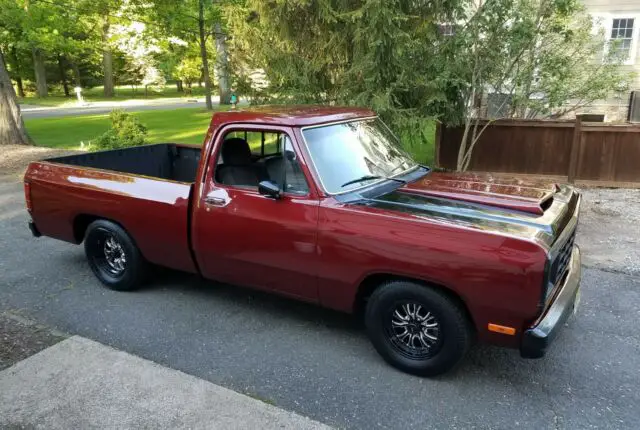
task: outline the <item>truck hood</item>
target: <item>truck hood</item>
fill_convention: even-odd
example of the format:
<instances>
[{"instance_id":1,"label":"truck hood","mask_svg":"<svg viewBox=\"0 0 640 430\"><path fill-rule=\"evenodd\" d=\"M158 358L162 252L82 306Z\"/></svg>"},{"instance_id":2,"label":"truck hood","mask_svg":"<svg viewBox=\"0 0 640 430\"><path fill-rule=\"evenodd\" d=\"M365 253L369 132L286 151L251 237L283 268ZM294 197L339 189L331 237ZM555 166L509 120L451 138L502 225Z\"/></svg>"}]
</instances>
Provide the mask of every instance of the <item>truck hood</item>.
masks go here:
<instances>
[{"instance_id":1,"label":"truck hood","mask_svg":"<svg viewBox=\"0 0 640 430\"><path fill-rule=\"evenodd\" d=\"M526 180L494 177L489 175L446 173L431 173L418 180L381 195L360 200L360 204L392 212L402 212L418 219L461 226L534 241L548 249L578 210L579 195L572 187L556 185L552 182Z\"/></svg>"},{"instance_id":2,"label":"truck hood","mask_svg":"<svg viewBox=\"0 0 640 430\"><path fill-rule=\"evenodd\" d=\"M450 173L432 173L404 187L401 191L422 196L440 197L452 200L482 204L489 206L525 212L540 215L544 215L544 209L552 203L554 193L559 192L559 187L552 182L538 181L528 181L512 178L499 178L489 175Z\"/></svg>"}]
</instances>

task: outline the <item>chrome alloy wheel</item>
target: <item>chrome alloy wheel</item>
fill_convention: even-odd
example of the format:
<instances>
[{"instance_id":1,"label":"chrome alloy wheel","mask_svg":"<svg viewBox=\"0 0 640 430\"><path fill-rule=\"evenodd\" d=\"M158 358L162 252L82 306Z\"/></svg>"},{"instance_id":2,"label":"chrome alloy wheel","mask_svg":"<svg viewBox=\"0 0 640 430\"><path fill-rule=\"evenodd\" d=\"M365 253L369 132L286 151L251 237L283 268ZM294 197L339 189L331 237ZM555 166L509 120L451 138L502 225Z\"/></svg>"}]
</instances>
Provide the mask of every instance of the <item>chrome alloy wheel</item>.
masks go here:
<instances>
[{"instance_id":1,"label":"chrome alloy wheel","mask_svg":"<svg viewBox=\"0 0 640 430\"><path fill-rule=\"evenodd\" d=\"M440 324L435 315L430 312L423 305L413 302L403 302L395 304L388 315L388 319L385 325L388 338L394 349L407 358L411 359L420 360L429 358L438 352L442 344Z\"/></svg>"},{"instance_id":2,"label":"chrome alloy wheel","mask_svg":"<svg viewBox=\"0 0 640 430\"><path fill-rule=\"evenodd\" d=\"M126 256L121 244L112 236L108 236L104 242L103 250L105 259L108 267L104 267L115 276L121 275L126 270Z\"/></svg>"}]
</instances>

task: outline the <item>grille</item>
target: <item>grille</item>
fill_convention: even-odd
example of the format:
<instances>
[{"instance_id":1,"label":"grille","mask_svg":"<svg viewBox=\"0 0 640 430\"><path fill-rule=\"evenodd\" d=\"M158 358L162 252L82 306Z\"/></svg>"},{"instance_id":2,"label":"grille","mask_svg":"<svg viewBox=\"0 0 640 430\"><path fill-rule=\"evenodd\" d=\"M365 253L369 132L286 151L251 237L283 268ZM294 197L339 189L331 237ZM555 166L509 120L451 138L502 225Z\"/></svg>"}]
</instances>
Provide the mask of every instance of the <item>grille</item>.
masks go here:
<instances>
[{"instance_id":1,"label":"grille","mask_svg":"<svg viewBox=\"0 0 640 430\"><path fill-rule=\"evenodd\" d=\"M551 266L550 281L552 285L557 285L563 278L568 268L575 240L576 232L575 227L565 244L560 249Z\"/></svg>"}]
</instances>

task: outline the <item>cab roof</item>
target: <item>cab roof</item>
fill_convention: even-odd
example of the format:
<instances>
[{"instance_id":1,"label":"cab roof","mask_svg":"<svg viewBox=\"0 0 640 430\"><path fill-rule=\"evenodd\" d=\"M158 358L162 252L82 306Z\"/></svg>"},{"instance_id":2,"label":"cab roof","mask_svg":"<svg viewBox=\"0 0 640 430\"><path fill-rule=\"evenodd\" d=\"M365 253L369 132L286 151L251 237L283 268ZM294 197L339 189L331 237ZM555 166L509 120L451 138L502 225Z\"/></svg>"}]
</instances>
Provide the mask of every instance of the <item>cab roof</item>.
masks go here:
<instances>
[{"instance_id":1,"label":"cab roof","mask_svg":"<svg viewBox=\"0 0 640 430\"><path fill-rule=\"evenodd\" d=\"M352 120L356 119L377 116L371 109L352 107L341 107L314 105L266 105L268 106L250 107L214 113L213 122L217 125L239 122L272 125L302 127L328 123Z\"/></svg>"}]
</instances>

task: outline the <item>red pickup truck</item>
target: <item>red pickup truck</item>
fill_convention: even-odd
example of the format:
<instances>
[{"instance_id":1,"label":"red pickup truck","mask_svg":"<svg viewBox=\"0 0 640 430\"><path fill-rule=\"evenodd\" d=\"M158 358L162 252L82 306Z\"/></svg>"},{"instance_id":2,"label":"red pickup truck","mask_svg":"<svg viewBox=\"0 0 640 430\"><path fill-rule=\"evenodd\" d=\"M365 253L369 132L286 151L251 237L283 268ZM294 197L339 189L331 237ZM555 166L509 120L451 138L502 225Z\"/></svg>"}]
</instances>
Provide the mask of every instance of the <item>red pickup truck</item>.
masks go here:
<instances>
[{"instance_id":1,"label":"red pickup truck","mask_svg":"<svg viewBox=\"0 0 640 430\"><path fill-rule=\"evenodd\" d=\"M579 297L580 253L574 241L581 196L571 187L469 174L438 173L412 160L383 122L367 108L308 107L267 107L214 114L202 148L175 144L162 144L54 158L30 164L23 180L32 233L84 245L90 268L103 284L117 290L130 290L144 282L155 264L202 275L206 278L266 290L342 311L362 314L371 342L386 361L407 372L428 376L443 373L459 362L475 339L520 350L522 357L540 358L575 307Z\"/></svg>"}]
</instances>

